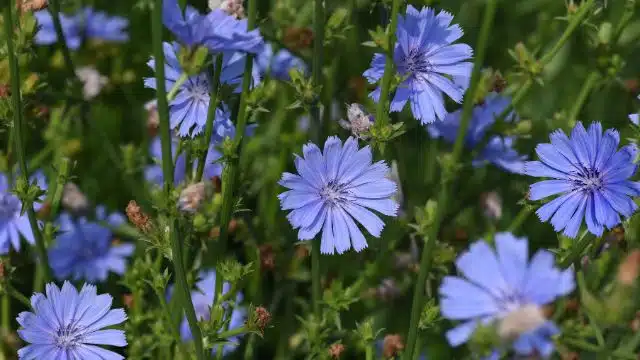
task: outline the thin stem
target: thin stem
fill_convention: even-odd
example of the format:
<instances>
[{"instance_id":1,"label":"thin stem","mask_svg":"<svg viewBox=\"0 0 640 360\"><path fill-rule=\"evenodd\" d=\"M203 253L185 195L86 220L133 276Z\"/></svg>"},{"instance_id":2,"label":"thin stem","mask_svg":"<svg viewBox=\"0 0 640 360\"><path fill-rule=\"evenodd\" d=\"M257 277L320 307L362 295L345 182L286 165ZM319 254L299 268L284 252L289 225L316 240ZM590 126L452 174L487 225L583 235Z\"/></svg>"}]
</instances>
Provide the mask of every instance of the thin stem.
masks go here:
<instances>
[{"instance_id":1,"label":"thin stem","mask_svg":"<svg viewBox=\"0 0 640 360\"><path fill-rule=\"evenodd\" d=\"M154 291L158 299L163 310L162 313L167 326L170 328L170 331L180 351L184 355L188 354L186 347L182 340L182 339L178 330L174 325L170 316L170 309L166 301L163 293L159 291L154 287Z\"/></svg>"},{"instance_id":2,"label":"thin stem","mask_svg":"<svg viewBox=\"0 0 640 360\"><path fill-rule=\"evenodd\" d=\"M418 325L423 305L426 280L432 264L433 251L439 231L439 226L446 211L446 207L449 202L450 181L454 177L453 174L443 174L435 218L426 239L422 253L419 274L415 284L407 344L403 359L412 360L418 336ZM480 84L481 71L483 67L486 50L496 9L497 0L488 0L486 4L483 21L476 48L476 55L470 82L470 86L465 95L461 120L453 150L450 160L450 164L457 164L463 148L464 141L471 118L474 103L473 99Z\"/></svg>"},{"instance_id":3,"label":"thin stem","mask_svg":"<svg viewBox=\"0 0 640 360\"><path fill-rule=\"evenodd\" d=\"M13 36L13 21L12 6L13 2L7 2L4 7L4 28L6 36L7 49L11 78L12 99L13 115L14 119L13 128L14 143L20 170L19 175L25 182L28 182L28 171L24 146L23 141L23 106L21 98L20 86L21 82L20 77L20 72L17 59L14 51ZM48 262L47 252L43 237L37 222L36 216L32 203L25 204L30 225L35 239L37 251L40 263L37 265L42 267L46 282L52 279L51 272Z\"/></svg>"},{"instance_id":4,"label":"thin stem","mask_svg":"<svg viewBox=\"0 0 640 360\"><path fill-rule=\"evenodd\" d=\"M169 120L168 105L166 94L164 64L164 56L162 38L162 0L155 0L152 13L152 39L155 61L156 90L157 94L159 122L159 130L161 138L162 156L162 165L165 196L170 197L173 187L174 170L171 149L171 137ZM172 258L175 274L176 288L180 295L178 302L178 307L184 309L189 326L194 339L197 358L201 360L205 360L202 335L198 325L195 310L192 303L183 263L183 251L178 230L177 219L172 218L170 222L170 232L172 251Z\"/></svg>"},{"instance_id":5,"label":"thin stem","mask_svg":"<svg viewBox=\"0 0 640 360\"><path fill-rule=\"evenodd\" d=\"M516 216L508 228L508 232L512 233L516 232L532 212L533 208L529 206L524 206Z\"/></svg>"},{"instance_id":6,"label":"thin stem","mask_svg":"<svg viewBox=\"0 0 640 360\"><path fill-rule=\"evenodd\" d=\"M574 242L569 255L567 256L559 262L559 266L564 269L569 267L577 261L579 261L580 257L591 242L591 237L586 235L589 235L588 229L585 229L578 239Z\"/></svg>"},{"instance_id":7,"label":"thin stem","mask_svg":"<svg viewBox=\"0 0 640 360\"><path fill-rule=\"evenodd\" d=\"M167 101L169 102L174 99L177 93L181 86L185 83L189 76L186 72L183 72L173 85L166 97Z\"/></svg>"},{"instance_id":8,"label":"thin stem","mask_svg":"<svg viewBox=\"0 0 640 360\"><path fill-rule=\"evenodd\" d=\"M320 315L321 290L320 275L320 259L321 253L320 248L321 244L319 239L312 242L311 264L312 280L312 289L313 311L315 315L319 317Z\"/></svg>"},{"instance_id":9,"label":"thin stem","mask_svg":"<svg viewBox=\"0 0 640 360\"><path fill-rule=\"evenodd\" d=\"M365 351L365 359L368 360L374 360L374 352L373 345L371 344L367 344Z\"/></svg>"},{"instance_id":10,"label":"thin stem","mask_svg":"<svg viewBox=\"0 0 640 360\"><path fill-rule=\"evenodd\" d=\"M58 40L61 44L63 59L65 64L65 68L68 73L69 79L75 79L76 77L75 70L68 45L67 45L60 19L60 5L59 0L48 0L49 11L50 10L56 35Z\"/></svg>"},{"instance_id":11,"label":"thin stem","mask_svg":"<svg viewBox=\"0 0 640 360\"><path fill-rule=\"evenodd\" d=\"M24 305L28 308L31 308L31 303L29 299L17 290L11 285L7 283L6 285L5 283L5 288L8 294L15 299Z\"/></svg>"},{"instance_id":12,"label":"thin stem","mask_svg":"<svg viewBox=\"0 0 640 360\"><path fill-rule=\"evenodd\" d=\"M235 154L229 158L223 170L222 182L222 203L220 213L220 236L218 241L219 253L223 254L226 246L229 224L231 219L233 208L233 200L234 190L240 159L242 152L243 139L245 133L248 115L246 106L252 80L252 73L254 58L254 54L247 54L243 77L242 90L238 111L235 137L233 141L233 146L235 150ZM257 14L257 0L248 0L248 22L247 29L252 30L255 26ZM215 294L215 298L218 298L222 292L222 282L216 282Z\"/></svg>"},{"instance_id":13,"label":"thin stem","mask_svg":"<svg viewBox=\"0 0 640 360\"><path fill-rule=\"evenodd\" d=\"M208 78L211 80L210 97L207 119L207 122L205 128L204 137L202 140L202 149L204 149L204 153L198 160L197 172L195 177L196 181L202 181L206 158L208 153L207 149L210 144L216 112L218 104L218 94L220 82L220 75L222 71L222 62L223 58L222 54L219 54L216 60L213 75Z\"/></svg>"},{"instance_id":14,"label":"thin stem","mask_svg":"<svg viewBox=\"0 0 640 360\"><path fill-rule=\"evenodd\" d=\"M391 81L393 74L393 54L395 46L397 21L399 9L401 1L399 0L393 0L390 24L387 30L387 46L385 67L383 76L380 87L380 95L376 111L376 122L380 122L381 126L388 123L388 110L387 103L389 96Z\"/></svg>"},{"instance_id":15,"label":"thin stem","mask_svg":"<svg viewBox=\"0 0 640 360\"><path fill-rule=\"evenodd\" d=\"M588 96L597 83L600 76L598 71L592 71L588 76L580 91L580 92L570 112L568 119L568 124L573 124L577 118Z\"/></svg>"},{"instance_id":16,"label":"thin stem","mask_svg":"<svg viewBox=\"0 0 640 360\"><path fill-rule=\"evenodd\" d=\"M314 46L312 60L312 83L315 88L322 88L323 84L323 75L322 71L323 67L324 49L323 45L324 41L324 31L325 17L323 0L314 0L314 15L313 26L314 38L313 42ZM321 141L320 137L322 136L322 128L320 112L320 102L321 94L323 89L320 89L320 94L316 94L316 98L312 105L310 113L312 120L312 125L314 129L317 129L316 136L318 141ZM324 108L325 113L330 112L331 108Z\"/></svg>"},{"instance_id":17,"label":"thin stem","mask_svg":"<svg viewBox=\"0 0 640 360\"><path fill-rule=\"evenodd\" d=\"M51 211L49 215L49 219L56 219L60 209L60 205L66 180L69 173L69 168L70 160L65 157L60 158L59 172L58 177L53 190L53 197L51 201Z\"/></svg>"},{"instance_id":18,"label":"thin stem","mask_svg":"<svg viewBox=\"0 0 640 360\"><path fill-rule=\"evenodd\" d=\"M590 312L586 309L584 309L590 324L593 330L599 347L606 350L606 344L603 333ZM583 271L578 271L576 274L577 281L580 292L587 292L587 287Z\"/></svg>"}]
</instances>

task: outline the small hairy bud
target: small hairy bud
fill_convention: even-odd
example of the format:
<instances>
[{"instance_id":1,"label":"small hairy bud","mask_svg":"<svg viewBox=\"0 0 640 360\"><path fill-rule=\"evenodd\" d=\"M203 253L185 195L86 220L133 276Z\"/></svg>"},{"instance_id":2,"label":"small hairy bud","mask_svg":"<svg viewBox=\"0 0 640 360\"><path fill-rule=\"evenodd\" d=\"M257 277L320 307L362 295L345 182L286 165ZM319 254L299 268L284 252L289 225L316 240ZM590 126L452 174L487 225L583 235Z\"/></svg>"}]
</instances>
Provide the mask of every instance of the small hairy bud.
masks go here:
<instances>
[{"instance_id":1,"label":"small hairy bud","mask_svg":"<svg viewBox=\"0 0 640 360\"><path fill-rule=\"evenodd\" d=\"M621 264L618 271L617 277L617 281L621 284L627 286L632 286L635 282L638 277L640 270L640 250L634 250L628 255Z\"/></svg>"},{"instance_id":2,"label":"small hairy bud","mask_svg":"<svg viewBox=\"0 0 640 360\"><path fill-rule=\"evenodd\" d=\"M373 124L373 117L367 113L365 108L361 104L353 103L347 106L347 112L348 122L342 119L338 122L343 128L347 130L351 130L352 134L358 138L365 138L364 133L368 131Z\"/></svg>"},{"instance_id":3,"label":"small hairy bud","mask_svg":"<svg viewBox=\"0 0 640 360\"><path fill-rule=\"evenodd\" d=\"M209 0L208 3L209 8L212 10L219 8L238 19L245 17L243 2L242 0Z\"/></svg>"},{"instance_id":4,"label":"small hairy bud","mask_svg":"<svg viewBox=\"0 0 640 360\"><path fill-rule=\"evenodd\" d=\"M384 336L383 347L383 354L384 358L389 358L397 356L404 348L404 344L401 336L397 334L392 334Z\"/></svg>"},{"instance_id":5,"label":"small hairy bud","mask_svg":"<svg viewBox=\"0 0 640 360\"><path fill-rule=\"evenodd\" d=\"M330 355L332 359L339 359L341 355L345 350L345 346L343 344L339 343L335 343L330 346L328 350L329 354Z\"/></svg>"},{"instance_id":6,"label":"small hairy bud","mask_svg":"<svg viewBox=\"0 0 640 360\"><path fill-rule=\"evenodd\" d=\"M76 74L83 84L83 96L85 100L90 100L96 97L101 91L108 83L108 78L100 74L94 67L90 66L81 67L76 70Z\"/></svg>"},{"instance_id":7,"label":"small hairy bud","mask_svg":"<svg viewBox=\"0 0 640 360\"><path fill-rule=\"evenodd\" d=\"M503 339L508 340L512 340L516 338L521 334L535 329L544 324L547 320L542 309L538 306L533 304L528 304L510 313L500 321L498 328L498 335Z\"/></svg>"},{"instance_id":8,"label":"small hairy bud","mask_svg":"<svg viewBox=\"0 0 640 360\"><path fill-rule=\"evenodd\" d=\"M147 121L146 125L150 136L155 136L159 127L159 116L157 106L157 100L148 101L144 106L147 113Z\"/></svg>"},{"instance_id":9,"label":"small hairy bud","mask_svg":"<svg viewBox=\"0 0 640 360\"><path fill-rule=\"evenodd\" d=\"M500 195L494 191L490 191L492 192L482 193L480 197L481 206L486 217L493 220L499 220L502 215L502 199Z\"/></svg>"},{"instance_id":10,"label":"small hairy bud","mask_svg":"<svg viewBox=\"0 0 640 360\"><path fill-rule=\"evenodd\" d=\"M61 201L63 207L74 213L81 213L87 210L89 206L89 202L87 198L78 187L76 184L70 182L65 184L63 189L63 193Z\"/></svg>"},{"instance_id":11,"label":"small hairy bud","mask_svg":"<svg viewBox=\"0 0 640 360\"><path fill-rule=\"evenodd\" d=\"M44 9L48 6L48 1L46 0L18 0L17 2L18 6L23 13L32 11L36 11Z\"/></svg>"},{"instance_id":12,"label":"small hairy bud","mask_svg":"<svg viewBox=\"0 0 640 360\"><path fill-rule=\"evenodd\" d=\"M263 307L259 306L260 307L256 307L255 312L256 325L261 332L264 332L264 330L271 320L271 315L267 309Z\"/></svg>"},{"instance_id":13,"label":"small hairy bud","mask_svg":"<svg viewBox=\"0 0 640 360\"><path fill-rule=\"evenodd\" d=\"M181 193L178 201L178 205L179 209L185 212L194 213L200 208L203 202L207 196L207 190L206 185L203 181L198 183L192 184L185 188Z\"/></svg>"},{"instance_id":14,"label":"small hairy bud","mask_svg":"<svg viewBox=\"0 0 640 360\"><path fill-rule=\"evenodd\" d=\"M135 200L131 200L127 206L126 211L127 216L130 222L136 226L136 227L144 232L148 232L151 228L151 222L149 217L143 212L141 208Z\"/></svg>"},{"instance_id":15,"label":"small hairy bud","mask_svg":"<svg viewBox=\"0 0 640 360\"><path fill-rule=\"evenodd\" d=\"M273 270L275 267L275 254L272 245L268 244L264 244L259 247L260 259L261 270Z\"/></svg>"}]
</instances>

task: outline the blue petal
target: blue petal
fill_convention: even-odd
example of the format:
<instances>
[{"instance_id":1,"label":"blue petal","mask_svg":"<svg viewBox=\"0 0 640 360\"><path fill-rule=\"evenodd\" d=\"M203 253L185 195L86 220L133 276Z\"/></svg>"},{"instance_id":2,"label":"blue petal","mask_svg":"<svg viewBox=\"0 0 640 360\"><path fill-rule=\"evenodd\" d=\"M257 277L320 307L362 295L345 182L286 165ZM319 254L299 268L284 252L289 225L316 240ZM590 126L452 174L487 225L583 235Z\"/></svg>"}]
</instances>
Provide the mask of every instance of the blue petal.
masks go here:
<instances>
[{"instance_id":1,"label":"blue petal","mask_svg":"<svg viewBox=\"0 0 640 360\"><path fill-rule=\"evenodd\" d=\"M566 180L545 180L533 184L530 186L529 197L530 200L538 200L550 196L570 191L574 185L572 183Z\"/></svg>"}]
</instances>

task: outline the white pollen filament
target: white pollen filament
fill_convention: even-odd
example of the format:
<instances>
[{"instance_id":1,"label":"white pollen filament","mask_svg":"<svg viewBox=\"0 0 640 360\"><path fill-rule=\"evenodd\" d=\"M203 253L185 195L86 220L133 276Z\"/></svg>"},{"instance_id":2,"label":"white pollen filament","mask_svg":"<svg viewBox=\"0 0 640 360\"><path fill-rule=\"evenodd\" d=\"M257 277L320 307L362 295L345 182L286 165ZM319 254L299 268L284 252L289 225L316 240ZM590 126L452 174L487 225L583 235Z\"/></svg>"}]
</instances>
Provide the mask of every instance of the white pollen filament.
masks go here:
<instances>
[{"instance_id":1,"label":"white pollen filament","mask_svg":"<svg viewBox=\"0 0 640 360\"><path fill-rule=\"evenodd\" d=\"M539 306L534 304L526 304L512 311L500 320L498 327L498 334L502 339L511 340L516 338L523 333L534 330L544 324L547 320Z\"/></svg>"}]
</instances>

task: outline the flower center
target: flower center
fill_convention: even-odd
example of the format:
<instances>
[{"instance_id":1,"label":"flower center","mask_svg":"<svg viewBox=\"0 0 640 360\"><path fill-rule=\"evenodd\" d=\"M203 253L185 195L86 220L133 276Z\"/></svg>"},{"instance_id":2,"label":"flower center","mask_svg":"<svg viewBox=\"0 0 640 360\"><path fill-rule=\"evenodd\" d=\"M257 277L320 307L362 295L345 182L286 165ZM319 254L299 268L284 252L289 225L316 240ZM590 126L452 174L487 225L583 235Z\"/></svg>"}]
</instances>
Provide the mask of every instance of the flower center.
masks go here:
<instances>
[{"instance_id":1,"label":"flower center","mask_svg":"<svg viewBox=\"0 0 640 360\"><path fill-rule=\"evenodd\" d=\"M82 338L82 334L77 327L73 326L71 321L71 324L65 325L59 328L56 333L56 338L55 340L56 346L65 348L74 347L81 343Z\"/></svg>"},{"instance_id":2,"label":"flower center","mask_svg":"<svg viewBox=\"0 0 640 360\"><path fill-rule=\"evenodd\" d=\"M21 206L20 200L14 195L9 193L0 193L0 222L5 222L9 220L15 216L20 210Z\"/></svg>"},{"instance_id":3,"label":"flower center","mask_svg":"<svg viewBox=\"0 0 640 360\"><path fill-rule=\"evenodd\" d=\"M579 190L585 192L590 192L595 191L601 189L603 185L603 181L602 177L600 173L597 169L587 168L583 168L578 172L573 174L577 177L573 181L574 186Z\"/></svg>"},{"instance_id":4,"label":"flower center","mask_svg":"<svg viewBox=\"0 0 640 360\"><path fill-rule=\"evenodd\" d=\"M421 50L422 49L411 49L400 66L399 67L400 72L405 75L417 75L421 73L427 73L431 72L432 66L426 58Z\"/></svg>"},{"instance_id":5,"label":"flower center","mask_svg":"<svg viewBox=\"0 0 640 360\"><path fill-rule=\"evenodd\" d=\"M336 206L346 201L345 200L346 193L344 185L335 181L329 181L321 191L320 194L323 199L332 206Z\"/></svg>"},{"instance_id":6,"label":"flower center","mask_svg":"<svg viewBox=\"0 0 640 360\"><path fill-rule=\"evenodd\" d=\"M200 102L207 101L209 97L209 89L208 85L206 81L201 81L201 79L196 79L191 81L189 86L187 88L191 97L192 97L194 101L198 101Z\"/></svg>"}]
</instances>

